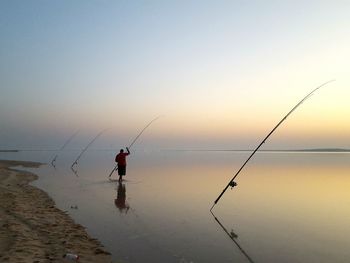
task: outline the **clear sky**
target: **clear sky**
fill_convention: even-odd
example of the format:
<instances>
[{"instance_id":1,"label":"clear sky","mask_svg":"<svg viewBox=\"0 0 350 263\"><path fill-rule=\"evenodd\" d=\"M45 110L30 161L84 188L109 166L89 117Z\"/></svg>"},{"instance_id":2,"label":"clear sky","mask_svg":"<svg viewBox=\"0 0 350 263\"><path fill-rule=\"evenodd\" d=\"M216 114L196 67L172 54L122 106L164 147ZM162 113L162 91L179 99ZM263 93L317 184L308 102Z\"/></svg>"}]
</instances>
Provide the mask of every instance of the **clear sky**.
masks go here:
<instances>
[{"instance_id":1,"label":"clear sky","mask_svg":"<svg viewBox=\"0 0 350 263\"><path fill-rule=\"evenodd\" d=\"M158 115L165 115L144 134L140 147L169 148L223 148L230 149L253 148L294 105L313 88L331 79L337 80L321 89L296 111L290 117L269 140L265 148L350 147L350 14L350 1L204 1L32 1L0 0L0 148L59 148L69 136L81 128L81 132L74 144L80 147L104 128L110 128L97 143L96 147L117 147L128 144L144 125Z\"/></svg>"}]
</instances>

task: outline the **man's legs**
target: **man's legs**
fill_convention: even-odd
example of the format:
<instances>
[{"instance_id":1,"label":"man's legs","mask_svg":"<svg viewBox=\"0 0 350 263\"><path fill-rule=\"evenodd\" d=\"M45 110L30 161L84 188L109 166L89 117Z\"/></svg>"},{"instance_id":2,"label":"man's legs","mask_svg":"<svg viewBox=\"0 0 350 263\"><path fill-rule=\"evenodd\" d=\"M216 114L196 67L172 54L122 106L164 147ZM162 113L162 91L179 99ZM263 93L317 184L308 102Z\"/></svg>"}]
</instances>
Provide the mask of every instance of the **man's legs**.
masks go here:
<instances>
[{"instance_id":1,"label":"man's legs","mask_svg":"<svg viewBox=\"0 0 350 263\"><path fill-rule=\"evenodd\" d=\"M126 173L126 166L124 166L120 165L118 168L119 178L120 183L122 180L122 175L123 177Z\"/></svg>"}]
</instances>

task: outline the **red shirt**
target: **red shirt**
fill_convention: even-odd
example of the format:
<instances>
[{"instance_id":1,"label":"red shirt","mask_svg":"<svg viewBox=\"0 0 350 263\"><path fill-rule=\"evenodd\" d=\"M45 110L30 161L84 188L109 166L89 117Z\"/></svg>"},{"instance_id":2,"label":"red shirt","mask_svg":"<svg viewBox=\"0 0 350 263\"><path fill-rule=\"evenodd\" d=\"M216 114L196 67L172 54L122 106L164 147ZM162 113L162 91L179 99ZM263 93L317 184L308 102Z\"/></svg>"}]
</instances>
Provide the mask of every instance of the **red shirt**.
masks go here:
<instances>
[{"instance_id":1,"label":"red shirt","mask_svg":"<svg viewBox=\"0 0 350 263\"><path fill-rule=\"evenodd\" d=\"M130 154L128 153L120 153L116 155L115 161L119 164L117 165L122 165L126 166L126 156Z\"/></svg>"}]
</instances>

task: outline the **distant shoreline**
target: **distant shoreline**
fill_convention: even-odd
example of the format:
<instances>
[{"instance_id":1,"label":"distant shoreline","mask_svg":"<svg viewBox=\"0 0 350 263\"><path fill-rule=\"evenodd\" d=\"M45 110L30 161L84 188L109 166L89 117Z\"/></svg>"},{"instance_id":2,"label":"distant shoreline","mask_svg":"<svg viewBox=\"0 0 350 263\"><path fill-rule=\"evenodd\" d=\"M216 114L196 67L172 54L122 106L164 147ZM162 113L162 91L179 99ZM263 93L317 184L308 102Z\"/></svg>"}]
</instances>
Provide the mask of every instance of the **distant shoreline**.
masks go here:
<instances>
[{"instance_id":1,"label":"distant shoreline","mask_svg":"<svg viewBox=\"0 0 350 263\"><path fill-rule=\"evenodd\" d=\"M309 149L270 149L258 150L258 152L284 152L289 153L287 152L294 153L292 152L299 153L335 153L350 153L350 149L342 148L313 148ZM160 151L189 152L243 152L251 152L255 150L253 149L159 149ZM0 150L0 153L6 153L33 151L56 151L58 150L42 149L25 149L21 150ZM110 151L117 152L120 150L118 149L91 149L91 151ZM75 149L73 150L68 150L71 151L79 151L82 149Z\"/></svg>"},{"instance_id":2,"label":"distant shoreline","mask_svg":"<svg viewBox=\"0 0 350 263\"><path fill-rule=\"evenodd\" d=\"M258 150L258 152L283 152L310 153L350 153L350 149L334 148L316 148L314 149L274 149ZM184 152L188 151L197 152L251 152L255 150L253 149L236 149L238 150L230 149L164 149L164 151L175 151Z\"/></svg>"}]
</instances>

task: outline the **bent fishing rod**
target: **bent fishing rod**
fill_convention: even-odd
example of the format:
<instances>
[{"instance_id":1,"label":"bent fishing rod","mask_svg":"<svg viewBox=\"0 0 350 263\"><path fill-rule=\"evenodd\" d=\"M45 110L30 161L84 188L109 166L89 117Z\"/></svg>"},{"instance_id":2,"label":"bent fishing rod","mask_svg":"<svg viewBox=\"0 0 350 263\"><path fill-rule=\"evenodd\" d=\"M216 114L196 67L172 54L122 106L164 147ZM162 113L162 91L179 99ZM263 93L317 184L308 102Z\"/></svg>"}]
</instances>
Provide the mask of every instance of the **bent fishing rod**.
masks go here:
<instances>
[{"instance_id":1,"label":"bent fishing rod","mask_svg":"<svg viewBox=\"0 0 350 263\"><path fill-rule=\"evenodd\" d=\"M63 145L59 150L60 151L62 151L69 143L79 132L79 130L77 131L70 137L69 138ZM58 156L58 154L56 154L52 160L51 163L51 165L55 167L55 164L54 164Z\"/></svg>"},{"instance_id":2,"label":"bent fishing rod","mask_svg":"<svg viewBox=\"0 0 350 263\"><path fill-rule=\"evenodd\" d=\"M94 137L89 143L81 152L77 158L73 163L71 166L72 169L73 167L73 166L77 164L78 160L80 159L83 154L96 139L103 133L108 129L105 129L103 130Z\"/></svg>"},{"instance_id":3,"label":"bent fishing rod","mask_svg":"<svg viewBox=\"0 0 350 263\"><path fill-rule=\"evenodd\" d=\"M272 134L287 118L290 114L296 110L301 104L311 96L319 89L329 83L334 81L336 80L331 80L322 84L313 90L309 93L291 109L282 119L268 134L256 148L249 157L243 164L234 176L229 182L214 202L214 203L210 210L211 211L218 202L230 185L233 189L233 187L237 186L237 183L233 181L239 174L244 167L253 156Z\"/></svg>"},{"instance_id":4,"label":"bent fishing rod","mask_svg":"<svg viewBox=\"0 0 350 263\"><path fill-rule=\"evenodd\" d=\"M154 122L162 116L159 116L155 118L148 123L141 131L134 139L131 143L128 148L130 149L134 144L137 140L148 127ZM111 172L110 173L108 177L112 177L110 176L114 173L113 172L117 170L118 165L115 165L115 166Z\"/></svg>"}]
</instances>

